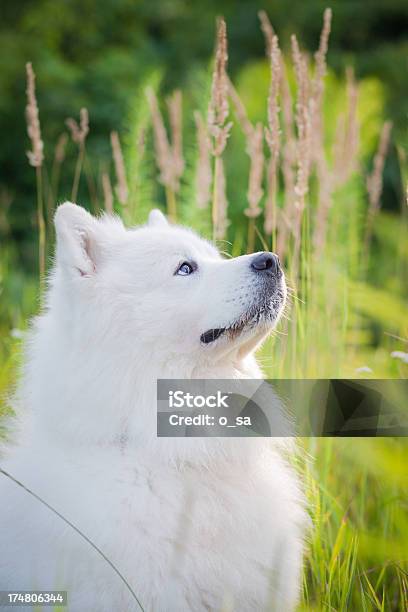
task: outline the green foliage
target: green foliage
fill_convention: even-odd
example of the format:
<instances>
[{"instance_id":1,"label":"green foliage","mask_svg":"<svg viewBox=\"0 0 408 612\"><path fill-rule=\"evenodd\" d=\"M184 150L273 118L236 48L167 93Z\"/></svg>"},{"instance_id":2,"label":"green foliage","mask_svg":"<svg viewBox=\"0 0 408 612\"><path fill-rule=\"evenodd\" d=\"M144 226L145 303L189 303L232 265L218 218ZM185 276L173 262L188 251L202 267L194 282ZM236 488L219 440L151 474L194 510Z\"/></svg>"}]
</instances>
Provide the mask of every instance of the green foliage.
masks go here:
<instances>
[{"instance_id":1,"label":"green foliage","mask_svg":"<svg viewBox=\"0 0 408 612\"><path fill-rule=\"evenodd\" d=\"M159 72L152 72L143 82L133 101L132 107L129 114L128 128L125 140L124 153L126 161L129 191L129 200L123 211L123 215L128 224L144 223L147 218L148 211L157 205L157 186L154 173L154 160L152 148L146 149L146 141L151 125L150 113L147 101L146 90L150 88L157 92L161 79ZM120 204L116 207L120 212Z\"/></svg>"},{"instance_id":2,"label":"green foliage","mask_svg":"<svg viewBox=\"0 0 408 612\"><path fill-rule=\"evenodd\" d=\"M304 604L301 610L367 610L392 611L406 610L408 582L406 569L408 542L406 462L408 458L408 445L404 439L349 439L319 440L315 439L305 442L306 449L315 460L308 461L305 475L313 524L304 580Z\"/></svg>"},{"instance_id":3,"label":"green foliage","mask_svg":"<svg viewBox=\"0 0 408 612\"><path fill-rule=\"evenodd\" d=\"M199 210L197 206L196 185L196 177L198 158L198 149L192 137L196 130L194 119L194 112L198 111L205 120L209 103L211 87L212 65L204 69L191 71L188 76L187 87L187 93L184 97L184 133L189 136L185 146L185 157L186 169L182 180L179 200L181 216L185 223L195 228L204 236L211 239L211 215L210 210Z\"/></svg>"}]
</instances>

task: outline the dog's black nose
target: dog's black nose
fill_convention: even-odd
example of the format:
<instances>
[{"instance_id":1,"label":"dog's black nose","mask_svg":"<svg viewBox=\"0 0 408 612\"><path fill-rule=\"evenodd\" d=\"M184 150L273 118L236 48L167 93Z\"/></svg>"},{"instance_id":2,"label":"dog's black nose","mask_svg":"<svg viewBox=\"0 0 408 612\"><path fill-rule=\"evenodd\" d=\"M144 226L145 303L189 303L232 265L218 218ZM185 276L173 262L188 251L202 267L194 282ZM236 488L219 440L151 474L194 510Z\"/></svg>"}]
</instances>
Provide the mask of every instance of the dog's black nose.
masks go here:
<instances>
[{"instance_id":1,"label":"dog's black nose","mask_svg":"<svg viewBox=\"0 0 408 612\"><path fill-rule=\"evenodd\" d=\"M280 262L278 257L276 254L268 252L262 252L254 257L251 262L251 266L256 272L268 271L273 274L277 274L280 270Z\"/></svg>"}]
</instances>

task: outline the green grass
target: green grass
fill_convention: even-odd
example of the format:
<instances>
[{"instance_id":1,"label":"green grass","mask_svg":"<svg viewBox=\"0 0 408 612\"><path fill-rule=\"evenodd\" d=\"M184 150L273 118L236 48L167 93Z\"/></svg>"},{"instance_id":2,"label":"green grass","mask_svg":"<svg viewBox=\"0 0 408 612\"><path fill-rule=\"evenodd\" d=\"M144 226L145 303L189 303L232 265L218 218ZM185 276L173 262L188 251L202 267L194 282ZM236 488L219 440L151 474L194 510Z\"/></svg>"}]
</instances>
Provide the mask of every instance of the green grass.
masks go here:
<instances>
[{"instance_id":1,"label":"green grass","mask_svg":"<svg viewBox=\"0 0 408 612\"><path fill-rule=\"evenodd\" d=\"M406 610L408 586L407 562L408 558L408 526L407 513L408 507L406 467L408 458L408 445L405 439L312 439L307 441L306 448L311 457L306 467L306 481L313 524L304 577L304 610Z\"/></svg>"}]
</instances>

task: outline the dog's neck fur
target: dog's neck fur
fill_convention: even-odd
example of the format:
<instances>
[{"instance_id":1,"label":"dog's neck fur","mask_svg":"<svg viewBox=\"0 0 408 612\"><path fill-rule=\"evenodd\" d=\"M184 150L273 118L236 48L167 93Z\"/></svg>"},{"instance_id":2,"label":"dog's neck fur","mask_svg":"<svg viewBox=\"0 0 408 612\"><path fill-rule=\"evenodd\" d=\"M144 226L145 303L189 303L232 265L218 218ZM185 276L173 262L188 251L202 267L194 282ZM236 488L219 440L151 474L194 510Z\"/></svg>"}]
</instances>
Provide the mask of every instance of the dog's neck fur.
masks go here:
<instances>
[{"instance_id":1,"label":"dog's neck fur","mask_svg":"<svg viewBox=\"0 0 408 612\"><path fill-rule=\"evenodd\" d=\"M60 308L61 297L51 290L46 311L34 322L31 340L28 344L29 358L25 361L31 365L24 373L20 396L20 403L26 416L23 420L23 428L30 432L25 438L40 444L51 439L56 446L73 448L102 447L114 445L135 449L151 447L153 453L162 452L164 459L176 460L182 456L191 460L193 456L208 456L209 447L216 448L215 441L178 440L156 440L156 386L158 378L255 378L261 375L253 355L241 359L236 351L232 351L219 362L206 358L196 359L178 352L160 354L156 344L152 360L153 346L146 343L142 348L139 339L125 338L123 330L117 328L114 321L82 320L79 326L75 309ZM77 329L88 330L85 337ZM93 425L84 429L84 423ZM119 346L123 353L115 352ZM99 343L92 340L99 337ZM112 410L116 416L112 420Z\"/></svg>"}]
</instances>

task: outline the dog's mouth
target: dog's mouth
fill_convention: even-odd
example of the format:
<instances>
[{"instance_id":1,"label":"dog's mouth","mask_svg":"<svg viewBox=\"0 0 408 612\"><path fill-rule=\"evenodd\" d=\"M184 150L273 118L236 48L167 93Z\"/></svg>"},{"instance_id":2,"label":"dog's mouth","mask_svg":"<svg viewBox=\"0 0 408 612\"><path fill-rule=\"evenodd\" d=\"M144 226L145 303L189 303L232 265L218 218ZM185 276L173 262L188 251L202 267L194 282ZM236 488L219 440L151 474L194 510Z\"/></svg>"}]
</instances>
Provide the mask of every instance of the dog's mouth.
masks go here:
<instances>
[{"instance_id":1,"label":"dog's mouth","mask_svg":"<svg viewBox=\"0 0 408 612\"><path fill-rule=\"evenodd\" d=\"M255 308L251 308L237 320L225 327L216 328L212 328L208 330L200 336L200 339L203 344L210 344L216 341L222 336L228 336L228 340L232 340L243 332L245 328L253 328L260 323L261 319L265 320L266 316L265 310L259 307Z\"/></svg>"},{"instance_id":2,"label":"dog's mouth","mask_svg":"<svg viewBox=\"0 0 408 612\"><path fill-rule=\"evenodd\" d=\"M227 328L217 328L215 329L211 329L202 334L200 337L201 342L205 344L209 344L213 342L219 338L219 337L225 333L226 329Z\"/></svg>"},{"instance_id":3,"label":"dog's mouth","mask_svg":"<svg viewBox=\"0 0 408 612\"><path fill-rule=\"evenodd\" d=\"M259 315L256 316L246 316L238 321L227 327L219 328L213 328L208 330L200 336L200 339L203 344L210 344L216 341L222 336L227 336L229 340L233 340L242 333L246 328L247 330L254 329L261 321L266 322L266 317Z\"/></svg>"},{"instance_id":4,"label":"dog's mouth","mask_svg":"<svg viewBox=\"0 0 408 612\"><path fill-rule=\"evenodd\" d=\"M285 299L284 291L278 291L275 299L262 302L248 309L239 319L224 327L211 328L201 334L200 339L201 343L207 345L212 343L225 335L229 340L233 340L244 332L253 330L261 326L266 329L272 328L280 316Z\"/></svg>"},{"instance_id":5,"label":"dog's mouth","mask_svg":"<svg viewBox=\"0 0 408 612\"><path fill-rule=\"evenodd\" d=\"M229 340L232 340L241 334L246 329L254 329L261 321L261 319L266 322L266 318L261 316L251 316L247 315L238 321L226 327L218 328L212 328L208 330L200 336L200 339L203 344L210 344L216 341L222 336L227 336Z\"/></svg>"}]
</instances>

